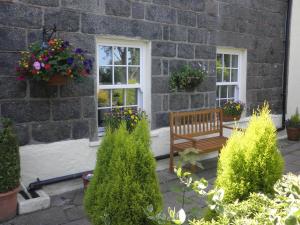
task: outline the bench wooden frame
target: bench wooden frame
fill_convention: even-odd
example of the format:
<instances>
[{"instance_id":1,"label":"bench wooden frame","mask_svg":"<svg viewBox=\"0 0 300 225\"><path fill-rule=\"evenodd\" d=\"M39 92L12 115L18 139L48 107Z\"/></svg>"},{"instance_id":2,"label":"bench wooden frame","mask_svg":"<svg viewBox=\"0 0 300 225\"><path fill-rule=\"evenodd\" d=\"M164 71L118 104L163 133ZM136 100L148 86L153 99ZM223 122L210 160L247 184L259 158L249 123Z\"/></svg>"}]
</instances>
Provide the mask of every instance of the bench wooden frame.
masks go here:
<instances>
[{"instance_id":1,"label":"bench wooden frame","mask_svg":"<svg viewBox=\"0 0 300 225\"><path fill-rule=\"evenodd\" d=\"M206 153L220 150L226 142L227 138L223 136L223 128L233 129L232 127L224 126L223 123L223 114L222 109L207 109L198 111L188 112L170 112L170 159L169 168L170 172L173 172L174 166L174 154L189 148L194 148L199 150L199 153ZM208 137L208 135L215 135L212 137Z\"/></svg>"}]
</instances>

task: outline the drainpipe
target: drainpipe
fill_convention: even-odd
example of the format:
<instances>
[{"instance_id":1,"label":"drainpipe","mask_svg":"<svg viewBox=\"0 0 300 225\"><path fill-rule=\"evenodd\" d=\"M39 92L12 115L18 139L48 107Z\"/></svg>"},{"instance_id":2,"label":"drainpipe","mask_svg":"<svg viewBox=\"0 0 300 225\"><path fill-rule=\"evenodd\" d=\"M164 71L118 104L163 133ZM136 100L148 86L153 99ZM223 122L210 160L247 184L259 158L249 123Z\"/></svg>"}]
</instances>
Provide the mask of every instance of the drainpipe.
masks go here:
<instances>
[{"instance_id":1,"label":"drainpipe","mask_svg":"<svg viewBox=\"0 0 300 225\"><path fill-rule=\"evenodd\" d=\"M286 21L285 30L285 51L284 66L283 81L282 100L282 127L277 130L284 130L285 128L286 113L287 97L288 74L289 70L289 59L290 41L291 21L291 17L293 0L288 0L288 4Z\"/></svg>"}]
</instances>

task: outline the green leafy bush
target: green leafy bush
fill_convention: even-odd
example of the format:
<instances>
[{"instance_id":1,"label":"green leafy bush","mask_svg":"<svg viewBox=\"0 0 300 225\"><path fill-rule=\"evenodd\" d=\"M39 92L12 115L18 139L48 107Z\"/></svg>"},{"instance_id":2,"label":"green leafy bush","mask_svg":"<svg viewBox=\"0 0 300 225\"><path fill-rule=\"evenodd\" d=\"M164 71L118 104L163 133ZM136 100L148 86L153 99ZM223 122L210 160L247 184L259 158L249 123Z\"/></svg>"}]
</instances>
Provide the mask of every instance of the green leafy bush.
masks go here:
<instances>
[{"instance_id":1,"label":"green leafy bush","mask_svg":"<svg viewBox=\"0 0 300 225\"><path fill-rule=\"evenodd\" d=\"M300 128L300 116L298 110L298 109L297 107L295 114L292 115L291 118L286 121L286 126L289 127L293 127Z\"/></svg>"},{"instance_id":2,"label":"green leafy bush","mask_svg":"<svg viewBox=\"0 0 300 225\"><path fill-rule=\"evenodd\" d=\"M19 148L17 139L12 130L12 125L10 121L6 119L1 119L0 126L0 193L2 193L10 191L19 186L19 182L20 176L20 163Z\"/></svg>"},{"instance_id":3,"label":"green leafy bush","mask_svg":"<svg viewBox=\"0 0 300 225\"><path fill-rule=\"evenodd\" d=\"M128 225L153 224L146 216L145 211L148 206L152 205L155 212L162 210L162 198L159 190L159 186L155 171L155 161L150 150L150 139L148 125L146 119L142 119L131 134L127 131L125 123L121 124L120 128L113 132L108 129L99 149L97 157L97 163L94 171L94 175L86 192L84 201L86 212L94 225L110 224L111 225Z\"/></svg>"},{"instance_id":4,"label":"green leafy bush","mask_svg":"<svg viewBox=\"0 0 300 225\"><path fill-rule=\"evenodd\" d=\"M250 120L249 125L245 133L235 131L230 138L225 146L221 151L217 172L216 187L225 191L225 196L224 198L226 202L232 202L237 199L242 200L247 198L252 192L273 193L273 186L277 180L281 178L283 171L283 160L277 145L276 129L269 114L269 109L266 104L258 113L254 113Z\"/></svg>"},{"instance_id":5,"label":"green leafy bush","mask_svg":"<svg viewBox=\"0 0 300 225\"><path fill-rule=\"evenodd\" d=\"M202 83L207 73L206 69L200 68L194 68L189 65L186 65L179 69L181 70L172 73L169 83L169 86L171 91L177 91L195 88L198 85Z\"/></svg>"}]
</instances>

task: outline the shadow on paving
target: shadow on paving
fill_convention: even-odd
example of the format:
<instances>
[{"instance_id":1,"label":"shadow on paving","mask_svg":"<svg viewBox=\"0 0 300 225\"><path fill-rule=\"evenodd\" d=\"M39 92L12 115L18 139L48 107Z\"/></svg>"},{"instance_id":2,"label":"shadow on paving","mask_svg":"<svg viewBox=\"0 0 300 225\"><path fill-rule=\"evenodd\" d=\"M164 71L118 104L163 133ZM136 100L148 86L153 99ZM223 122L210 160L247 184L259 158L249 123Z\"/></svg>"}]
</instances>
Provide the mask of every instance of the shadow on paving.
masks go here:
<instances>
[{"instance_id":1,"label":"shadow on paving","mask_svg":"<svg viewBox=\"0 0 300 225\"><path fill-rule=\"evenodd\" d=\"M5 225L90 225L84 213L83 205L83 190L78 190L51 197L51 208L25 215L18 216L12 220L2 224ZM165 211L166 212L168 207L179 209L182 207L182 191L183 185L181 185L175 174L170 174L167 169L157 172L160 183L161 190L164 199ZM285 160L285 173L291 172L299 174L300 168L300 143L283 140L278 142ZM198 216L202 213L205 206L205 200L200 198L193 192L187 192L186 194L185 209L187 213L193 216ZM210 190L213 186L216 176L217 158L202 161L204 168L197 170L196 175L198 178L203 177L208 180Z\"/></svg>"}]
</instances>

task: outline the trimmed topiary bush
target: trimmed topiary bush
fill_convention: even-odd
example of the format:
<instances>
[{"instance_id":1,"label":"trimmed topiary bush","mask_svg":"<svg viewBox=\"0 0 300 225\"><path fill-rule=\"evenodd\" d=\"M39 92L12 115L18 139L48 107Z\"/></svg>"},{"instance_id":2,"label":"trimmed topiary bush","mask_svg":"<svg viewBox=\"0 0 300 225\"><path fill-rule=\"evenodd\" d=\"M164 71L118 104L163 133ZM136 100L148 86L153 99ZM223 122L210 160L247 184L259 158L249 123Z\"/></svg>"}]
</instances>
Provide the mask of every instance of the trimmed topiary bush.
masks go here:
<instances>
[{"instance_id":1,"label":"trimmed topiary bush","mask_svg":"<svg viewBox=\"0 0 300 225\"><path fill-rule=\"evenodd\" d=\"M238 199L242 200L248 197L252 192L273 193L273 186L277 180L281 178L283 171L283 159L277 145L276 129L269 114L269 109L266 104L258 113L254 113L250 120L247 130L243 133L236 131L234 132L221 152L218 167L216 183L216 188L224 189L225 193L224 200L227 202L232 202Z\"/></svg>"},{"instance_id":2,"label":"trimmed topiary bush","mask_svg":"<svg viewBox=\"0 0 300 225\"><path fill-rule=\"evenodd\" d=\"M153 224L147 218L145 211L151 204L156 212L162 210L162 198L159 190L159 186L155 171L155 161L150 150L150 139L147 121L143 119L131 134L127 131L124 122L117 131L112 132L108 130L100 146L97 157L97 162L93 177L86 192L84 201L85 209L92 223L95 225L109 224L128 225Z\"/></svg>"},{"instance_id":3,"label":"trimmed topiary bush","mask_svg":"<svg viewBox=\"0 0 300 225\"><path fill-rule=\"evenodd\" d=\"M20 161L18 141L15 135L12 130L12 125L10 121L2 118L0 121L0 193L8 192L18 187L19 186L20 172Z\"/></svg>"}]
</instances>

